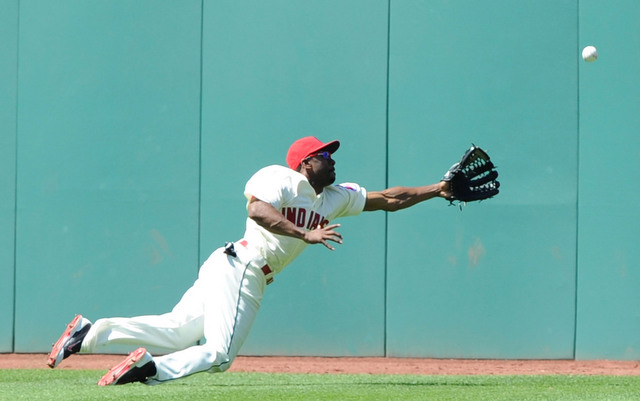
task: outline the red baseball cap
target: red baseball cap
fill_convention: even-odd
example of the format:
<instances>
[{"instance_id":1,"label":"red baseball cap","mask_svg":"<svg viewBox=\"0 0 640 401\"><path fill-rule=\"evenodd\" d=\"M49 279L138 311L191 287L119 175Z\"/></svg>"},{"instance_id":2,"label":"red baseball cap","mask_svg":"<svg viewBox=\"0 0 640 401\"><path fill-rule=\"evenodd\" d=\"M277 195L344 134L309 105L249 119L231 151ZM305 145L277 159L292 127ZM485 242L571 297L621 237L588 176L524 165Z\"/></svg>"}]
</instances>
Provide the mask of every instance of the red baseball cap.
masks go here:
<instances>
[{"instance_id":1,"label":"red baseball cap","mask_svg":"<svg viewBox=\"0 0 640 401\"><path fill-rule=\"evenodd\" d=\"M309 136L297 140L290 146L286 158L287 165L292 169L297 169L298 167L305 158L312 154L320 152L325 150L332 154L336 152L340 146L340 142L336 140L329 142L325 144L313 136Z\"/></svg>"}]
</instances>

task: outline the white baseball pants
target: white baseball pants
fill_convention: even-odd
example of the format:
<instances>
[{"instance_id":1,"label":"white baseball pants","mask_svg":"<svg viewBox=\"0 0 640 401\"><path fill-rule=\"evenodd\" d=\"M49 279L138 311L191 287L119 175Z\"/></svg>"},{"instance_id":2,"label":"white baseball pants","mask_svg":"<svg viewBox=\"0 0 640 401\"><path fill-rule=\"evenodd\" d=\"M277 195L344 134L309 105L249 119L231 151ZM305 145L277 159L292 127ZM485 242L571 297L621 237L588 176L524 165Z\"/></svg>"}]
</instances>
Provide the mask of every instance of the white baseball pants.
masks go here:
<instances>
[{"instance_id":1,"label":"white baseball pants","mask_svg":"<svg viewBox=\"0 0 640 401\"><path fill-rule=\"evenodd\" d=\"M200 269L198 278L171 312L162 315L99 319L91 327L81 346L80 353L95 353L112 344L124 344L137 347L154 346L167 350L168 354L154 358L158 374L146 384L156 384L176 379L200 372L223 372L229 368L249 333L260 306L266 286L266 278L260 267L265 265L264 259L250 255L245 251L236 258L229 256L220 248L210 256ZM192 345L202 338L206 341L201 345Z\"/></svg>"}]
</instances>

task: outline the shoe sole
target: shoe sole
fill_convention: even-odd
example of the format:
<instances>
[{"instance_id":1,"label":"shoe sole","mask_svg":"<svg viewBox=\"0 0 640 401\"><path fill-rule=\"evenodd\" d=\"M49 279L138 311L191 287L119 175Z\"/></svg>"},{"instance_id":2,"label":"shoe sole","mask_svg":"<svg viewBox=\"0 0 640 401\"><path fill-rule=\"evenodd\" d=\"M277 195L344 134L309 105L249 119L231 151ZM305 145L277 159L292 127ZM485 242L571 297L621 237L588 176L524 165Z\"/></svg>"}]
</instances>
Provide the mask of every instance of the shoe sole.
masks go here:
<instances>
[{"instance_id":1,"label":"shoe sole","mask_svg":"<svg viewBox=\"0 0 640 401\"><path fill-rule=\"evenodd\" d=\"M129 354L124 360L114 367L109 370L98 382L98 386L107 386L117 384L117 381L126 373L138 362L144 357L147 352L145 348L139 348Z\"/></svg>"},{"instance_id":2,"label":"shoe sole","mask_svg":"<svg viewBox=\"0 0 640 401\"><path fill-rule=\"evenodd\" d=\"M67 326L67 327L61 336L58 340L53 346L48 358L47 364L50 368L54 368L61 362L63 358L58 361L61 352L64 353L64 346L71 336L77 332L80 327L80 324L82 320L82 315L77 315Z\"/></svg>"}]
</instances>

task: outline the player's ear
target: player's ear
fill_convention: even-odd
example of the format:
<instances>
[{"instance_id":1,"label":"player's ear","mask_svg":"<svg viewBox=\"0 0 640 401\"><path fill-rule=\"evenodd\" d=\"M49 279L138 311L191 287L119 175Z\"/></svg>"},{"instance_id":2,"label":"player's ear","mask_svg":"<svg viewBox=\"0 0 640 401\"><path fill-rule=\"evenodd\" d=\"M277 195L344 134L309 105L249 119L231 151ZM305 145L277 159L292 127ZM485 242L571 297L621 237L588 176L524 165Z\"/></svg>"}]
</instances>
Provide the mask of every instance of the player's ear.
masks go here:
<instances>
[{"instance_id":1,"label":"player's ear","mask_svg":"<svg viewBox=\"0 0 640 401\"><path fill-rule=\"evenodd\" d=\"M299 167L298 166L298 171L300 172L308 168L310 168L310 159L307 158L302 160Z\"/></svg>"},{"instance_id":2,"label":"player's ear","mask_svg":"<svg viewBox=\"0 0 640 401\"><path fill-rule=\"evenodd\" d=\"M310 159L305 159L303 160L302 160L300 165L296 171L297 171L304 175L308 175L307 174L306 172L312 169L311 162L310 164Z\"/></svg>"}]
</instances>

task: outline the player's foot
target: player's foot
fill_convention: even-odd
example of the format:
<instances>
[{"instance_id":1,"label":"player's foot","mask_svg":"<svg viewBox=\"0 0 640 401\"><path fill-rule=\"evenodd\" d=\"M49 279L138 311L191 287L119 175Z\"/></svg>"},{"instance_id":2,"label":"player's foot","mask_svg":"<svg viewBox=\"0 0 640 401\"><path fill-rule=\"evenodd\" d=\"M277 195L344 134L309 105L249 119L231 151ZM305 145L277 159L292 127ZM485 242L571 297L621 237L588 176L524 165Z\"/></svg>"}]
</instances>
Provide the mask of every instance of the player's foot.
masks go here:
<instances>
[{"instance_id":1,"label":"player's foot","mask_svg":"<svg viewBox=\"0 0 640 401\"><path fill-rule=\"evenodd\" d=\"M98 383L99 386L119 385L136 382L144 382L157 373L156 367L152 357L144 348L139 348L132 352L120 363L111 369L102 377Z\"/></svg>"},{"instance_id":2,"label":"player's foot","mask_svg":"<svg viewBox=\"0 0 640 401\"><path fill-rule=\"evenodd\" d=\"M79 352L82 342L91 326L91 322L83 317L82 315L77 315L67 326L65 330L59 339L53 346L48 358L47 365L52 368L54 368L59 365L62 360L75 353Z\"/></svg>"}]
</instances>

